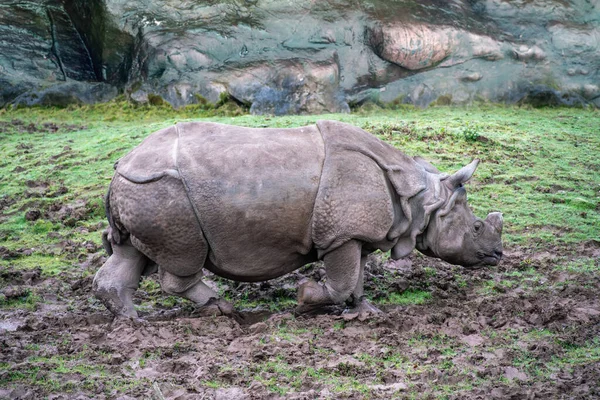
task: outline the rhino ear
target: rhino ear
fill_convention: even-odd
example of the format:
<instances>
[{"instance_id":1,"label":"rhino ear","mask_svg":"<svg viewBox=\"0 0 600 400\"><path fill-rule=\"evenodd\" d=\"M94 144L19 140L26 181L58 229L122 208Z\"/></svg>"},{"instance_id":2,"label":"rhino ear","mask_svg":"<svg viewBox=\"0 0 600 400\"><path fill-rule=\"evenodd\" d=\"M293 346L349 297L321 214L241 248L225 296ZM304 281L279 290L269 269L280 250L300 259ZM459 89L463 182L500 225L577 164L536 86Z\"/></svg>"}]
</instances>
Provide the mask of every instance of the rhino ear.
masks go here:
<instances>
[{"instance_id":1,"label":"rhino ear","mask_svg":"<svg viewBox=\"0 0 600 400\"><path fill-rule=\"evenodd\" d=\"M445 217L454 207L457 203L466 202L467 198L466 190L462 187L455 190L448 201L443 207L443 208L438 211L437 216L440 217Z\"/></svg>"},{"instance_id":2,"label":"rhino ear","mask_svg":"<svg viewBox=\"0 0 600 400\"><path fill-rule=\"evenodd\" d=\"M421 165L427 172L436 174L440 174L440 171L434 166L426 160L419 156L416 156L412 158L417 162L417 164Z\"/></svg>"},{"instance_id":3,"label":"rhino ear","mask_svg":"<svg viewBox=\"0 0 600 400\"><path fill-rule=\"evenodd\" d=\"M458 171L447 178L447 180L452 188L456 188L470 179L474 173L479 163L479 159L474 159L471 163L465 166Z\"/></svg>"},{"instance_id":4,"label":"rhino ear","mask_svg":"<svg viewBox=\"0 0 600 400\"><path fill-rule=\"evenodd\" d=\"M400 196L404 198L410 198L427 188L427 181L426 174L420 173L413 168L415 167L403 169L405 168L391 167L385 167L388 178L394 188L395 192Z\"/></svg>"}]
</instances>

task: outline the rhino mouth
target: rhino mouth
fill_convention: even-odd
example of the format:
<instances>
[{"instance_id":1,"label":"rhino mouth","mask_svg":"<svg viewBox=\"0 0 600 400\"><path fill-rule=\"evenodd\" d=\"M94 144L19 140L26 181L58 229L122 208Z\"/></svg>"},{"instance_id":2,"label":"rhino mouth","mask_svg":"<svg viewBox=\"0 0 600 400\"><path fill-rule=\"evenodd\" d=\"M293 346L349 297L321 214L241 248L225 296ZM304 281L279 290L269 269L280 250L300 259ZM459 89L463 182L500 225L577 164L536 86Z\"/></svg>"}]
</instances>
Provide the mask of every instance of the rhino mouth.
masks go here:
<instances>
[{"instance_id":1,"label":"rhino mouth","mask_svg":"<svg viewBox=\"0 0 600 400\"><path fill-rule=\"evenodd\" d=\"M494 253L490 254L483 254L483 257L481 261L478 265L480 267L487 266L485 265L497 266L500 261L502 257L502 252L500 251L495 251Z\"/></svg>"},{"instance_id":2,"label":"rhino mouth","mask_svg":"<svg viewBox=\"0 0 600 400\"><path fill-rule=\"evenodd\" d=\"M500 260L500 258L499 257L491 256L486 256L482 261L482 266L485 265L497 266Z\"/></svg>"},{"instance_id":3,"label":"rhino mouth","mask_svg":"<svg viewBox=\"0 0 600 400\"><path fill-rule=\"evenodd\" d=\"M486 266L494 266L498 265L502 257L502 251L493 251L493 253L478 252L477 255L480 261L473 265L468 268L472 269L480 269Z\"/></svg>"}]
</instances>

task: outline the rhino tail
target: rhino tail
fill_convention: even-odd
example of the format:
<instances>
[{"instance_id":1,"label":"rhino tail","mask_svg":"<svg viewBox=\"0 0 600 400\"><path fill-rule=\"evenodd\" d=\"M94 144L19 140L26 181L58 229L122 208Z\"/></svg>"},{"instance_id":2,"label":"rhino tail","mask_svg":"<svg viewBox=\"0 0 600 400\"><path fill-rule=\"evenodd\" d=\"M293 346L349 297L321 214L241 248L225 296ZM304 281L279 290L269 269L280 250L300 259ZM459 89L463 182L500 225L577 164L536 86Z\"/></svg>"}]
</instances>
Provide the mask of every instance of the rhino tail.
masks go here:
<instances>
[{"instance_id":1,"label":"rhino tail","mask_svg":"<svg viewBox=\"0 0 600 400\"><path fill-rule=\"evenodd\" d=\"M119 223L115 220L113 211L111 207L110 201L112 185L112 181L105 198L105 214L107 218L109 225L107 229L103 231L102 235L102 239L103 245L105 249L109 256L113 254L112 244L122 244L126 240L128 236L128 232L124 230L119 228Z\"/></svg>"},{"instance_id":2,"label":"rhino tail","mask_svg":"<svg viewBox=\"0 0 600 400\"><path fill-rule=\"evenodd\" d=\"M102 240L103 246L109 257L113 254L113 250L112 245L109 238L110 234L110 229L105 229L102 233Z\"/></svg>"}]
</instances>

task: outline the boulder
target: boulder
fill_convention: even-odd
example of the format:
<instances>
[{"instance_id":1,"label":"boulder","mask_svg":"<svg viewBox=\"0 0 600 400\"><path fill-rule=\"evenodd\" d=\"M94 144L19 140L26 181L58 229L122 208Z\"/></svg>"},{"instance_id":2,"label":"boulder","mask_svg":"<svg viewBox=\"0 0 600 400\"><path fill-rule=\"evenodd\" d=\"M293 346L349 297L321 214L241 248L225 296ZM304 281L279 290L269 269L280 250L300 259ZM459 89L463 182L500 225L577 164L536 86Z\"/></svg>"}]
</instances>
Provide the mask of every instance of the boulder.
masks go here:
<instances>
[{"instance_id":1,"label":"boulder","mask_svg":"<svg viewBox=\"0 0 600 400\"><path fill-rule=\"evenodd\" d=\"M389 25L374 29L371 34L371 45L377 55L388 61L410 70L420 70L438 64L455 52L459 44L458 33L455 29L444 27L433 27L422 24L403 24Z\"/></svg>"}]
</instances>

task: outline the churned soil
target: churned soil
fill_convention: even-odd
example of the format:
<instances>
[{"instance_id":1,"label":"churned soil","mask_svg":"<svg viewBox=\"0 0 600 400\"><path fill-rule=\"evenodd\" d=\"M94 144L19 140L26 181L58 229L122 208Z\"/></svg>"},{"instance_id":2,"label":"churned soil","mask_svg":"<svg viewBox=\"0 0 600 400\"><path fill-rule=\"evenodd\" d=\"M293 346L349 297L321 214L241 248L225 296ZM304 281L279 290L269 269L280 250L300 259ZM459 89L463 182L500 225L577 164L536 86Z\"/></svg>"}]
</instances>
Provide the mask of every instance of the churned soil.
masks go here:
<instances>
[{"instance_id":1,"label":"churned soil","mask_svg":"<svg viewBox=\"0 0 600 400\"><path fill-rule=\"evenodd\" d=\"M600 245L589 241L572 253L559 249L546 249L538 252L519 248L507 248L504 261L496 268L470 271L416 255L396 263L374 255L367 266L367 293L384 312L373 316L349 314L335 308L310 316L294 316L292 304L273 312L267 304L293 295L298 281L307 276L317 280L324 277L320 264L265 284L238 284L208 276L208 280L240 305L262 300L262 304L251 309L241 309L236 317L196 317L194 306L185 301L161 302L166 296L149 284L155 277L149 277L135 296L138 303L157 300L140 310L141 320L114 319L90 294L93 274L106 258L102 250L88 243L60 243L79 255L82 248L89 247L73 271L46 278L38 268L25 271L8 268L0 271L3 304L25 304L0 310L0 399L132 399L216 399L435 398L474 399L600 398L599 338L600 334L600 277L555 269L556 261L571 257L599 257ZM407 291L432 293L422 304L393 304L388 294ZM24 252L9 252L0 247L0 257L25 257ZM62 218L62 208L52 211L54 218Z\"/></svg>"}]
</instances>

